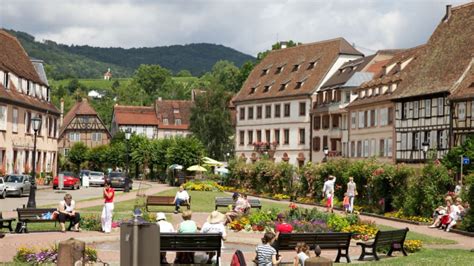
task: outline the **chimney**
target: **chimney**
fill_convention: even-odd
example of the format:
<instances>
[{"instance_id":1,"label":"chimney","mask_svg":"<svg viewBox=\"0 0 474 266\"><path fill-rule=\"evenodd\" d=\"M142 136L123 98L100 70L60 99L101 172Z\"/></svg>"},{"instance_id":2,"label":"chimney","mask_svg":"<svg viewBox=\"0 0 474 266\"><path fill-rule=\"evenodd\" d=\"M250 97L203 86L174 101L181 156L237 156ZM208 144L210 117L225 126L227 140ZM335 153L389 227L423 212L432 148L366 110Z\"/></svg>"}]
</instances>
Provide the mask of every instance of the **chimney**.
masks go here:
<instances>
[{"instance_id":1,"label":"chimney","mask_svg":"<svg viewBox=\"0 0 474 266\"><path fill-rule=\"evenodd\" d=\"M284 49L287 48L288 44L288 42L286 41L281 41L280 44L280 49Z\"/></svg>"},{"instance_id":2,"label":"chimney","mask_svg":"<svg viewBox=\"0 0 474 266\"><path fill-rule=\"evenodd\" d=\"M65 99L61 98L60 103L60 120L59 127L62 127L63 123L64 113L64 100Z\"/></svg>"},{"instance_id":3,"label":"chimney","mask_svg":"<svg viewBox=\"0 0 474 266\"><path fill-rule=\"evenodd\" d=\"M444 17L443 16L443 21L446 22L448 21L451 16L452 12L452 5L446 5L446 13Z\"/></svg>"}]
</instances>

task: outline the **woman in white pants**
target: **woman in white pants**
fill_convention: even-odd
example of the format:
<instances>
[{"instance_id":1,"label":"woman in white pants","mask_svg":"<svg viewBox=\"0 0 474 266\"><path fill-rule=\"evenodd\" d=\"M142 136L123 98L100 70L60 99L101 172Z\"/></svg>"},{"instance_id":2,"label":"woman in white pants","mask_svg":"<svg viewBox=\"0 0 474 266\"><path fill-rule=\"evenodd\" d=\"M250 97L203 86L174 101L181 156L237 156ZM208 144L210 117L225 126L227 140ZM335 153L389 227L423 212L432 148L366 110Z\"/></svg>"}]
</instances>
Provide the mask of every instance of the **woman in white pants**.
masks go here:
<instances>
[{"instance_id":1,"label":"woman in white pants","mask_svg":"<svg viewBox=\"0 0 474 266\"><path fill-rule=\"evenodd\" d=\"M105 202L102 212L101 218L102 230L105 233L110 233L112 228L112 220L114 205L113 201L115 192L113 188L111 188L110 183L109 181L106 181L104 185L103 195Z\"/></svg>"},{"instance_id":2,"label":"woman in white pants","mask_svg":"<svg viewBox=\"0 0 474 266\"><path fill-rule=\"evenodd\" d=\"M354 199L356 195L357 197L357 190L356 183L353 181L353 177L349 177L349 181L347 184L347 188L346 193L348 194L350 201L349 208L349 212L351 213L353 212L354 204Z\"/></svg>"}]
</instances>

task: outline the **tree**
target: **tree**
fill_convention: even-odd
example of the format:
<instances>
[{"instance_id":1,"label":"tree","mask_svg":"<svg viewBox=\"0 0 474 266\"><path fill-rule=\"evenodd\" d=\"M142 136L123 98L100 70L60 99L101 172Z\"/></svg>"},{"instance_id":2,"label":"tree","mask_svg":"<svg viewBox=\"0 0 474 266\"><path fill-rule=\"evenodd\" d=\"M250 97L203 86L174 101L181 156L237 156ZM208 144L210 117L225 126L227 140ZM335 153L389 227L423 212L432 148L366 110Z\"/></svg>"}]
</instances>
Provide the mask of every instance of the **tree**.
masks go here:
<instances>
[{"instance_id":1,"label":"tree","mask_svg":"<svg viewBox=\"0 0 474 266\"><path fill-rule=\"evenodd\" d=\"M200 164L202 158L205 154L205 149L202 143L196 138L192 136L188 136L186 137L175 137L175 143L167 149L166 156L167 165L176 164L182 165L186 168L193 165Z\"/></svg>"},{"instance_id":2,"label":"tree","mask_svg":"<svg viewBox=\"0 0 474 266\"><path fill-rule=\"evenodd\" d=\"M146 92L147 95L153 95L157 93L161 88L163 84L167 79L171 77L171 72L168 70L158 65L141 65L136 71L134 75L132 80L132 84L138 88Z\"/></svg>"},{"instance_id":3,"label":"tree","mask_svg":"<svg viewBox=\"0 0 474 266\"><path fill-rule=\"evenodd\" d=\"M191 72L185 69L181 70L175 75L178 77L192 77L192 76Z\"/></svg>"},{"instance_id":4,"label":"tree","mask_svg":"<svg viewBox=\"0 0 474 266\"><path fill-rule=\"evenodd\" d=\"M228 106L231 96L232 95L224 91L221 87L216 85L213 90L209 90L205 93L197 96L195 100L195 104L192 109L190 121L190 129L193 133L204 145L209 155L216 159L224 159L224 155L228 152L232 151L233 143L231 137L234 133L234 129L231 122L231 115Z\"/></svg>"},{"instance_id":5,"label":"tree","mask_svg":"<svg viewBox=\"0 0 474 266\"><path fill-rule=\"evenodd\" d=\"M240 72L239 68L235 66L232 62L221 60L214 65L212 69L211 74L214 79L216 83L220 84L226 90L234 92L238 92L241 88L240 83Z\"/></svg>"},{"instance_id":6,"label":"tree","mask_svg":"<svg viewBox=\"0 0 474 266\"><path fill-rule=\"evenodd\" d=\"M109 146L107 145L100 145L89 149L87 157L89 162L89 167L93 170L103 170L105 165L108 161Z\"/></svg>"},{"instance_id":7,"label":"tree","mask_svg":"<svg viewBox=\"0 0 474 266\"><path fill-rule=\"evenodd\" d=\"M461 160L461 156L467 157L474 161L474 135L470 135L467 139L461 146L454 147L450 149L450 151L446 154L442 160L442 163L450 170L455 172L459 174L460 172ZM472 164L463 165L463 173L467 175L473 171L474 171L474 164L470 163Z\"/></svg>"},{"instance_id":8,"label":"tree","mask_svg":"<svg viewBox=\"0 0 474 266\"><path fill-rule=\"evenodd\" d=\"M239 87L240 89L248 77L255 66L256 64L252 61L246 61L248 62L244 63L240 69L240 74L238 79L239 85Z\"/></svg>"},{"instance_id":9,"label":"tree","mask_svg":"<svg viewBox=\"0 0 474 266\"><path fill-rule=\"evenodd\" d=\"M107 155L107 161L112 168L114 169L118 167L122 167L125 165L126 157L126 146L123 140L122 141L118 140L115 141L110 143Z\"/></svg>"},{"instance_id":10,"label":"tree","mask_svg":"<svg viewBox=\"0 0 474 266\"><path fill-rule=\"evenodd\" d=\"M80 165L84 162L87 161L88 152L88 148L85 144L81 142L78 142L73 145L68 154L68 160L72 163L77 166L77 170L79 173L80 169Z\"/></svg>"}]
</instances>

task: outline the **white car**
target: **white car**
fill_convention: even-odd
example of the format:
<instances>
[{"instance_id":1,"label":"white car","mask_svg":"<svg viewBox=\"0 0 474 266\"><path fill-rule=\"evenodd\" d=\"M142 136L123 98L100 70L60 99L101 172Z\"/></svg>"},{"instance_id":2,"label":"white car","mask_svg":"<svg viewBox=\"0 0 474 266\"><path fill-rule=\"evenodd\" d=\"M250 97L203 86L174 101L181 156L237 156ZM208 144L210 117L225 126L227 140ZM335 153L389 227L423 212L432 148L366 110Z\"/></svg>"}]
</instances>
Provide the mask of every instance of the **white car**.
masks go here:
<instances>
[{"instance_id":1,"label":"white car","mask_svg":"<svg viewBox=\"0 0 474 266\"><path fill-rule=\"evenodd\" d=\"M4 181L3 177L0 177L0 198L4 199L6 196L6 185Z\"/></svg>"},{"instance_id":2,"label":"white car","mask_svg":"<svg viewBox=\"0 0 474 266\"><path fill-rule=\"evenodd\" d=\"M96 185L99 186L104 186L105 180L105 176L103 172L99 172L91 171L89 173L89 182L90 186Z\"/></svg>"}]
</instances>

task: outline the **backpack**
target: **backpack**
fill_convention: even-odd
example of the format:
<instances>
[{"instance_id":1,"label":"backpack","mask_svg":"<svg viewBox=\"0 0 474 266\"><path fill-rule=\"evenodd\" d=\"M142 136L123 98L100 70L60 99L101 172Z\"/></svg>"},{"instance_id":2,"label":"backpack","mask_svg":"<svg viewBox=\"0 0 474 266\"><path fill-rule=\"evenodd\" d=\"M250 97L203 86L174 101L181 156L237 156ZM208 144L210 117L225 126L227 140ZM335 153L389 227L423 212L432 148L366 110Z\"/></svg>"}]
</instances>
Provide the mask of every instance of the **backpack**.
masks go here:
<instances>
[{"instance_id":1,"label":"backpack","mask_svg":"<svg viewBox=\"0 0 474 266\"><path fill-rule=\"evenodd\" d=\"M241 250L236 250L232 258L232 260L230 265L233 266L246 266L246 264L244 256Z\"/></svg>"}]
</instances>

